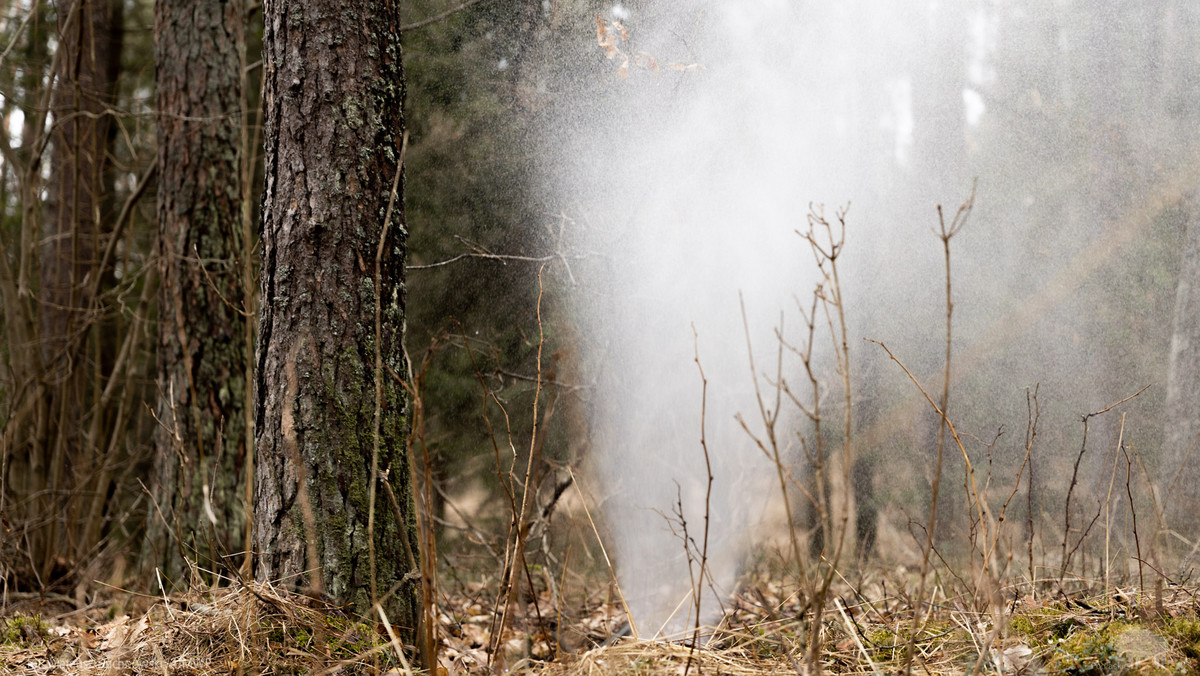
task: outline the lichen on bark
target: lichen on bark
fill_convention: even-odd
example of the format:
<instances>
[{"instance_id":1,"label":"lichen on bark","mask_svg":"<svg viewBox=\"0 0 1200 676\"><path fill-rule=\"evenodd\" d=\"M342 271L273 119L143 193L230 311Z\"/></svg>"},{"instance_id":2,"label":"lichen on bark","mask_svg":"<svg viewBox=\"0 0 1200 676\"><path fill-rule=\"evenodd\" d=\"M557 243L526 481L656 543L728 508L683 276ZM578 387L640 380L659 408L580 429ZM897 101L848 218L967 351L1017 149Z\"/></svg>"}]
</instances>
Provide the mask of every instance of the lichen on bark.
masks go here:
<instances>
[{"instance_id":1,"label":"lichen on bark","mask_svg":"<svg viewBox=\"0 0 1200 676\"><path fill-rule=\"evenodd\" d=\"M418 579L410 574L407 551L417 551L406 447L408 401L399 380L407 377L403 356L405 231L402 180L390 224L384 228L393 179L397 176L403 132L403 72L400 60L398 7L363 2L270 0L264 4L266 185L263 203L263 260L256 413L257 452L255 534L259 579L283 580L321 590L358 613L369 613L373 595L406 641L414 640ZM377 461L406 512L399 519L380 489L375 497L373 534L368 532L377 404L381 414ZM376 339L377 286L389 301L379 308L381 333ZM372 593L369 556L374 549L375 589ZM376 349L387 368L376 372ZM377 378L383 386L380 402L375 397Z\"/></svg>"},{"instance_id":2,"label":"lichen on bark","mask_svg":"<svg viewBox=\"0 0 1200 676\"><path fill-rule=\"evenodd\" d=\"M247 449L245 423L247 365L243 315L247 290L239 270L237 245L242 215L242 189L240 164L244 6L241 0L188 0L155 3L155 44L158 115L160 323L158 355L160 373L153 492L155 509L150 510L144 559L146 567L158 567L171 583L186 586L193 562L203 570L222 571L227 563L236 566L243 560L234 554L245 549L244 461Z\"/></svg>"}]
</instances>

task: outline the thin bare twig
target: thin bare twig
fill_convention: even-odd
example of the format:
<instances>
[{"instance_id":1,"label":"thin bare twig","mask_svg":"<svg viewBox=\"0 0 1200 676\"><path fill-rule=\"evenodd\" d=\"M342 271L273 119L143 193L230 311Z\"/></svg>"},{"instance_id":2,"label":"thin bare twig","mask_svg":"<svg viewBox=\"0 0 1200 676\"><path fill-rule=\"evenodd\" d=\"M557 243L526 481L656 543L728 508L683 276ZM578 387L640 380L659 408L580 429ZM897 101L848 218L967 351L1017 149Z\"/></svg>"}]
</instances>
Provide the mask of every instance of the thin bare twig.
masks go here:
<instances>
[{"instance_id":1,"label":"thin bare twig","mask_svg":"<svg viewBox=\"0 0 1200 676\"><path fill-rule=\"evenodd\" d=\"M376 575L376 556L374 534L376 493L379 480L379 458L381 443L381 427L383 399L382 318L383 295L382 282L382 264L387 241L387 234L391 224L403 169L409 133L404 131L401 141L401 147L383 223L381 228L375 257L374 284L374 374L375 408L373 422L371 468L368 477L368 549L371 601L375 607L379 604Z\"/></svg>"},{"instance_id":2,"label":"thin bare twig","mask_svg":"<svg viewBox=\"0 0 1200 676\"><path fill-rule=\"evenodd\" d=\"M714 479L706 435L707 390L708 382L699 357L698 344L698 334L694 324L692 324L694 340L694 358L701 380L702 387L700 431L700 444L703 452L707 479L705 496L704 523L702 546L700 552L699 580L693 584L694 606L695 612L693 637L684 672L684 676L690 672L694 654L699 642L703 589L706 572L709 537L710 514L712 487Z\"/></svg>"},{"instance_id":3,"label":"thin bare twig","mask_svg":"<svg viewBox=\"0 0 1200 676\"><path fill-rule=\"evenodd\" d=\"M457 6L422 20L406 25L400 27L400 32L402 33L419 29L440 21L466 9L480 1L481 0L467 0Z\"/></svg>"},{"instance_id":4,"label":"thin bare twig","mask_svg":"<svg viewBox=\"0 0 1200 676\"><path fill-rule=\"evenodd\" d=\"M428 264L408 265L406 270L427 270L446 266L464 260L474 258L504 263L511 261L516 262L541 263L570 260L582 260L590 257L585 254L566 255L558 253L544 256L527 256L503 254L476 251L459 254L447 259Z\"/></svg>"},{"instance_id":5,"label":"thin bare twig","mask_svg":"<svg viewBox=\"0 0 1200 676\"><path fill-rule=\"evenodd\" d=\"M1071 502L1074 490L1078 482L1078 473L1081 461L1086 449L1089 422L1091 418L1104 414L1125 403L1139 396L1150 388L1149 384L1133 394L1128 396L1121 400L1102 409L1083 415L1081 419L1083 429L1081 447L1074 464L1071 480L1069 485L1064 508L1064 529L1062 545L1062 558L1058 581L1058 586L1061 591L1063 581L1071 559L1090 530L1091 524L1085 530L1073 548L1068 552L1067 548L1071 530L1070 526ZM1092 525L1100 515L1099 510L1096 516L1092 521Z\"/></svg>"},{"instance_id":6,"label":"thin bare twig","mask_svg":"<svg viewBox=\"0 0 1200 676\"><path fill-rule=\"evenodd\" d=\"M523 479L520 509L512 514L514 525L512 532L511 558L506 564L506 574L503 581L507 586L504 606L501 616L496 643L502 642L504 632L512 618L512 607L518 598L522 571L529 579L531 594L539 620L541 616L532 587L532 580L525 561L525 541L528 530L527 517L533 497L532 485L535 462L545 430L539 428L540 399L542 391L542 353L545 341L541 312L543 294L542 281L543 268L538 271L537 317L539 336L537 355L538 381L534 391L532 425L530 447Z\"/></svg>"}]
</instances>

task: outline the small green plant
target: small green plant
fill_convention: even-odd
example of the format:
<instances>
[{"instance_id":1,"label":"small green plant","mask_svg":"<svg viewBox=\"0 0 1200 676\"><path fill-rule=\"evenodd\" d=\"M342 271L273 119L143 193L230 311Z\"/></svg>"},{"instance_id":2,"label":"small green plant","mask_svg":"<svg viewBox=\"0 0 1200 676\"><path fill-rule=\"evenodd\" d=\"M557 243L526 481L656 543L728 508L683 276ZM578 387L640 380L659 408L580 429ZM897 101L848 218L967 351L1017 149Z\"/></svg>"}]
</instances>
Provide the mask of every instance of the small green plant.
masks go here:
<instances>
[{"instance_id":1,"label":"small green plant","mask_svg":"<svg viewBox=\"0 0 1200 676\"><path fill-rule=\"evenodd\" d=\"M1010 632L1014 635L1023 638L1031 637L1037 633L1037 629L1034 623L1029 617L1022 615L1014 615L1009 622Z\"/></svg>"},{"instance_id":2,"label":"small green plant","mask_svg":"<svg viewBox=\"0 0 1200 676\"><path fill-rule=\"evenodd\" d=\"M49 625L43 621L39 615L30 616L18 614L11 617L0 619L0 644L27 644L41 640L48 636Z\"/></svg>"},{"instance_id":3,"label":"small green plant","mask_svg":"<svg viewBox=\"0 0 1200 676\"><path fill-rule=\"evenodd\" d=\"M886 626L867 631L866 638L868 647L872 650L872 658L881 661L889 661L895 658L897 647L902 646L907 637L899 637Z\"/></svg>"},{"instance_id":4,"label":"small green plant","mask_svg":"<svg viewBox=\"0 0 1200 676\"><path fill-rule=\"evenodd\" d=\"M1193 662L1193 667L1200 666L1200 630L1200 620L1193 618L1171 618L1164 624L1163 633L1175 643L1186 657Z\"/></svg>"},{"instance_id":5,"label":"small green plant","mask_svg":"<svg viewBox=\"0 0 1200 676\"><path fill-rule=\"evenodd\" d=\"M1123 661L1115 644L1115 637L1128 626L1123 623L1112 623L1098 630L1081 630L1070 633L1056 647L1049 666L1057 672L1075 676L1087 676L1120 672Z\"/></svg>"},{"instance_id":6,"label":"small green plant","mask_svg":"<svg viewBox=\"0 0 1200 676\"><path fill-rule=\"evenodd\" d=\"M314 650L333 657L343 659L352 659L360 655L371 652L379 647L381 640L368 624L337 617L323 617L315 616L305 618L306 623L288 626L264 623L264 627L269 627L266 637L270 643L279 644L273 647L278 650L293 648L310 652ZM317 632L315 625L318 621L324 625L323 631ZM323 643L317 644L318 634L323 638Z\"/></svg>"}]
</instances>

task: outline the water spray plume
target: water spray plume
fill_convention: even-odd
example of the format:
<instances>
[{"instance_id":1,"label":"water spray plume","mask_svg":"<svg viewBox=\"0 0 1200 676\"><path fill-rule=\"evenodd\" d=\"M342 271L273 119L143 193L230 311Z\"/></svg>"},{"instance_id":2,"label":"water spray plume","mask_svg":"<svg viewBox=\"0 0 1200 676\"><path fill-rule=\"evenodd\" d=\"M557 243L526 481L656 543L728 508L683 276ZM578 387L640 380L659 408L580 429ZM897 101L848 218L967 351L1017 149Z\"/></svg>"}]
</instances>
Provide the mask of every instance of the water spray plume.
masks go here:
<instances>
[{"instance_id":1,"label":"water spray plume","mask_svg":"<svg viewBox=\"0 0 1200 676\"><path fill-rule=\"evenodd\" d=\"M625 601L643 636L676 635L717 617L756 543L797 541L788 560L810 556L811 534L849 529L845 559L867 552L888 501L914 486L928 494L940 419L883 351L862 339L883 340L920 383L942 380L945 350L952 348L955 366L946 386L954 389L960 429L1026 424L1026 387L1038 387L1039 443L1054 444L1077 416L1128 395L1141 364L1165 365L1165 358L1130 360L1101 335L1129 292L1101 279L1154 263L1124 261L1118 252L1138 244L1196 177L1194 168L1153 184L1131 176L1107 183L1073 178L1048 156L1032 167L1032 150L1068 158L1081 153L1070 136L1044 132L1014 106L1034 106L1043 126L1077 102L1028 98L1014 81L1021 23L1073 25L1059 8L1020 17L957 3L915 6L866 0L818 5L768 0L729 2L642 2L585 15L578 39L592 54L551 85L558 99L546 133L543 171L552 202L571 206L579 248L599 255L572 265L574 307L587 367L593 370L591 483ZM810 204L844 205L852 201L836 285L814 260L802 231ZM955 238L954 333L947 339L943 253L934 232L938 203L953 208L970 195L979 177L972 226ZM877 555L920 565L923 547L896 525L878 536ZM848 496L851 483L869 505L823 500L807 484L821 471ZM1120 327L1142 345L1166 344L1149 323ZM788 380L813 384L816 403L796 405ZM694 543L707 519L708 543L700 585ZM812 555L807 571L824 577L837 540L825 538L826 563ZM970 441L946 460L959 475L973 448ZM778 462L763 453L763 419L779 448ZM1115 189L1124 201L1105 212L1091 207ZM827 466L813 465L816 442L828 443ZM1062 39L1089 50L1085 33L1067 31ZM1068 187L1040 185L1037 176L1063 175ZM806 321L816 338L805 359L801 349ZM816 409L828 417L819 439L812 436ZM750 352L780 356L747 369ZM1087 158L1111 150L1106 139L1096 139ZM943 505L971 488L944 488ZM821 519L802 520L810 501ZM788 393L775 403L758 391ZM786 507L779 485L795 491ZM696 375L697 350L703 369L703 386ZM817 285L821 305L808 306Z\"/></svg>"}]
</instances>

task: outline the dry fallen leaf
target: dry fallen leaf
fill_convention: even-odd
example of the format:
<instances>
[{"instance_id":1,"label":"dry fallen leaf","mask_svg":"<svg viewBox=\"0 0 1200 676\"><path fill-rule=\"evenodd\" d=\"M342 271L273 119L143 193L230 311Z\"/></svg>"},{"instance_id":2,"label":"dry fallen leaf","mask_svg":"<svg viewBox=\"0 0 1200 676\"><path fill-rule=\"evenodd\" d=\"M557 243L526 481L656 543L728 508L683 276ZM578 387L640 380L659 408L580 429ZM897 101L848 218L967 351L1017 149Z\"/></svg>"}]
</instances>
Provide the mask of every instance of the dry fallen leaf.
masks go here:
<instances>
[{"instance_id":1,"label":"dry fallen leaf","mask_svg":"<svg viewBox=\"0 0 1200 676\"><path fill-rule=\"evenodd\" d=\"M468 643L469 647L480 647L486 645L489 637L489 633L486 626L475 624L467 624L462 626L462 633L464 640Z\"/></svg>"},{"instance_id":2,"label":"dry fallen leaf","mask_svg":"<svg viewBox=\"0 0 1200 676\"><path fill-rule=\"evenodd\" d=\"M606 58L613 59L616 55L621 53L616 44L616 37L608 30L607 23L597 13L596 17L597 29L597 42L600 47L604 49Z\"/></svg>"},{"instance_id":3,"label":"dry fallen leaf","mask_svg":"<svg viewBox=\"0 0 1200 676\"><path fill-rule=\"evenodd\" d=\"M626 29L621 22L618 20L613 22L613 27L618 31L621 41L624 42L628 41L628 33Z\"/></svg>"},{"instance_id":4,"label":"dry fallen leaf","mask_svg":"<svg viewBox=\"0 0 1200 676\"><path fill-rule=\"evenodd\" d=\"M657 60L646 52L638 51L635 55L635 60L634 62L636 66L649 70L657 74L659 71L659 64Z\"/></svg>"},{"instance_id":5,"label":"dry fallen leaf","mask_svg":"<svg viewBox=\"0 0 1200 676\"><path fill-rule=\"evenodd\" d=\"M618 78L627 79L630 74L631 60L630 55L620 49L617 43L629 41L629 33L627 29L619 20L615 20L610 23L596 14L597 44L603 49L607 59L612 60L620 55L621 61L617 71ZM633 53L632 66L659 74L661 68L659 60L647 52L639 51ZM687 64L673 62L666 67L676 71L696 71L705 69L703 65L697 63Z\"/></svg>"},{"instance_id":6,"label":"dry fallen leaf","mask_svg":"<svg viewBox=\"0 0 1200 676\"><path fill-rule=\"evenodd\" d=\"M101 650L111 650L122 646L126 641L128 630L127 626L130 619L128 615L123 615L106 627L101 629L106 631L106 635L101 641L99 646Z\"/></svg>"}]
</instances>

